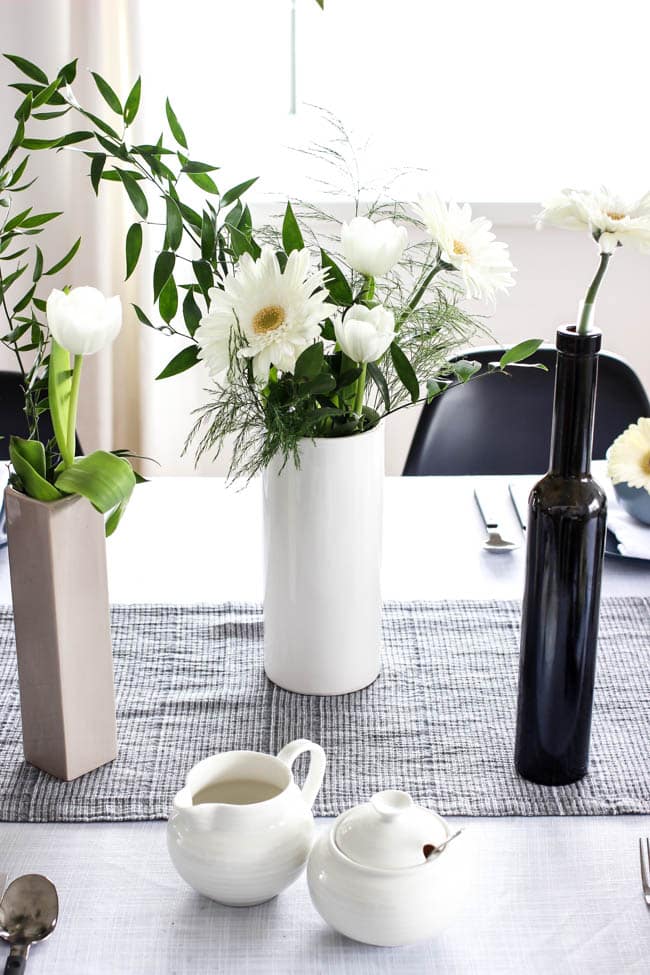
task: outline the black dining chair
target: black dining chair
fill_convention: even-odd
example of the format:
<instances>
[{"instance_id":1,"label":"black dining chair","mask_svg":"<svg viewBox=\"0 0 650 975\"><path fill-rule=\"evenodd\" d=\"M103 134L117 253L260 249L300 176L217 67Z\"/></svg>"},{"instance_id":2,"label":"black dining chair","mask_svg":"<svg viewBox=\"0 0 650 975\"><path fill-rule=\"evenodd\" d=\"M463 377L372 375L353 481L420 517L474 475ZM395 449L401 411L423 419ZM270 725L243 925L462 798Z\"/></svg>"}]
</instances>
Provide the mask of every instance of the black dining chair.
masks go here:
<instances>
[{"instance_id":1,"label":"black dining chair","mask_svg":"<svg viewBox=\"0 0 650 975\"><path fill-rule=\"evenodd\" d=\"M511 368L508 375L499 374L478 378L449 390L422 409L403 471L405 476L422 475L472 475L539 474L548 470L556 357L554 346L542 346L529 361L547 365L548 371L526 368ZM629 425L642 416L650 416L650 402L643 386L633 369L623 359L604 351L600 356L593 456L597 459L603 458L612 441ZM481 362L483 366L499 360L505 349L498 347L470 350L461 358L469 358Z\"/></svg>"},{"instance_id":2,"label":"black dining chair","mask_svg":"<svg viewBox=\"0 0 650 975\"><path fill-rule=\"evenodd\" d=\"M22 384L22 377L20 373L11 371L0 371L0 461L7 461L9 457L9 439L11 435L27 438L29 432L26 418L24 412L24 394ZM42 442L47 443L54 435L50 413L44 412L39 419L39 436ZM76 443L76 453L79 457L83 452L77 436Z\"/></svg>"}]
</instances>

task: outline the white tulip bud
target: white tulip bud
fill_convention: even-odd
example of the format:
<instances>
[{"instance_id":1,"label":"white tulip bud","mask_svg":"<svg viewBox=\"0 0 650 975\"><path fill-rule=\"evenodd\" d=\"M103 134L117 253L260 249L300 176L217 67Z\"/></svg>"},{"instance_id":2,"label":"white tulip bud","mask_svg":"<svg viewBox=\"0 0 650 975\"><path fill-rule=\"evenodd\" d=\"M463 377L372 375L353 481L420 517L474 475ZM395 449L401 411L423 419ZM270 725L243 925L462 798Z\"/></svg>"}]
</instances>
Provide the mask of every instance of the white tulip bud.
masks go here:
<instances>
[{"instance_id":1,"label":"white tulip bud","mask_svg":"<svg viewBox=\"0 0 650 975\"><path fill-rule=\"evenodd\" d=\"M370 309L362 305L353 305L347 312L344 318L334 321L336 338L343 352L356 363L364 363L375 362L384 354L391 344L395 335L395 321L393 313L380 305Z\"/></svg>"},{"instance_id":2,"label":"white tulip bud","mask_svg":"<svg viewBox=\"0 0 650 975\"><path fill-rule=\"evenodd\" d=\"M83 286L71 289L68 293L54 288L47 300L46 308L48 325L52 336L57 343L73 355L92 355L112 343L119 333L122 323L122 308L119 296L107 298L98 290L92 287Z\"/></svg>"},{"instance_id":3,"label":"white tulip bud","mask_svg":"<svg viewBox=\"0 0 650 975\"><path fill-rule=\"evenodd\" d=\"M375 277L385 275L401 258L408 241L408 233L405 227L400 226L389 220L375 222L365 217L356 217L347 224L343 224L341 233L342 253L349 265L355 270L365 275Z\"/></svg>"}]
</instances>

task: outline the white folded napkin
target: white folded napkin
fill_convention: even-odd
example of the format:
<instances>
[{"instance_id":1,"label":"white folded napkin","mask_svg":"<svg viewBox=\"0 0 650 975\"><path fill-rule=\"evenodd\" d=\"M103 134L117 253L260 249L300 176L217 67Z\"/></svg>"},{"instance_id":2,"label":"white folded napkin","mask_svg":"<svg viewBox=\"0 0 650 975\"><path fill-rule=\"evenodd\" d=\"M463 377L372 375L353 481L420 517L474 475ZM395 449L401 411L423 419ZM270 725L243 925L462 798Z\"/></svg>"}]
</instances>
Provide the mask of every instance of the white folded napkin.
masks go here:
<instances>
[{"instance_id":1,"label":"white folded napkin","mask_svg":"<svg viewBox=\"0 0 650 975\"><path fill-rule=\"evenodd\" d=\"M620 504L616 498L610 496L608 500L608 507L607 526L616 537L620 554L628 557L650 560L650 526L645 525L633 518Z\"/></svg>"}]
</instances>

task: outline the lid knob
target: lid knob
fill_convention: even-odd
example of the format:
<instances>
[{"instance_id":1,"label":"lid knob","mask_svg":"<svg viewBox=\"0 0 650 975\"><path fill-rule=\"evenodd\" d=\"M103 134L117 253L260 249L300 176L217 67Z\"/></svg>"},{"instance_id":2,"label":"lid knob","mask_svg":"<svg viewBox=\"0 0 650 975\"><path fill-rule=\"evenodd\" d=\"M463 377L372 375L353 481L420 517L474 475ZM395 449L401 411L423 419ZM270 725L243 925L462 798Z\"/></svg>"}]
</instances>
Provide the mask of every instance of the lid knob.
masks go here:
<instances>
[{"instance_id":1,"label":"lid knob","mask_svg":"<svg viewBox=\"0 0 650 975\"><path fill-rule=\"evenodd\" d=\"M385 790L374 795L370 801L373 808L382 818L389 821L412 808L414 804L410 795L404 791L398 790Z\"/></svg>"}]
</instances>

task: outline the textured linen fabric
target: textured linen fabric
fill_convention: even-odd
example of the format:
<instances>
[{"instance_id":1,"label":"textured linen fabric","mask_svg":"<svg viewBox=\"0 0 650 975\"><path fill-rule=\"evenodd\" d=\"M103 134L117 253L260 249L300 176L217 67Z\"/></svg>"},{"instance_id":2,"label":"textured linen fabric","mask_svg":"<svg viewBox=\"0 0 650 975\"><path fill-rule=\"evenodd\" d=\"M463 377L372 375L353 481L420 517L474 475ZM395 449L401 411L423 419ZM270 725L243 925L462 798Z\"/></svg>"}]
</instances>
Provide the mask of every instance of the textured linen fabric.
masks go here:
<instances>
[{"instance_id":1,"label":"textured linen fabric","mask_svg":"<svg viewBox=\"0 0 650 975\"><path fill-rule=\"evenodd\" d=\"M292 738L305 737L321 743L329 759L325 780L313 810L319 815L335 815L384 788L401 788L445 814L478 816L585 815L650 812L650 600L643 597L605 599L602 606L590 773L580 784L548 789L523 781L514 772L513 757L520 607L516 602L476 601L385 604L382 674L372 687L354 694L329 698L294 695L271 684L264 676L262 657L263 618L260 606L234 603L216 606L114 606L112 616L118 720L119 757L116 761L71 783L61 782L23 762L11 610L0 609L0 753L0 820L23 822L123 821L165 818L190 766L217 751L240 748L275 753Z\"/></svg>"}]
</instances>

